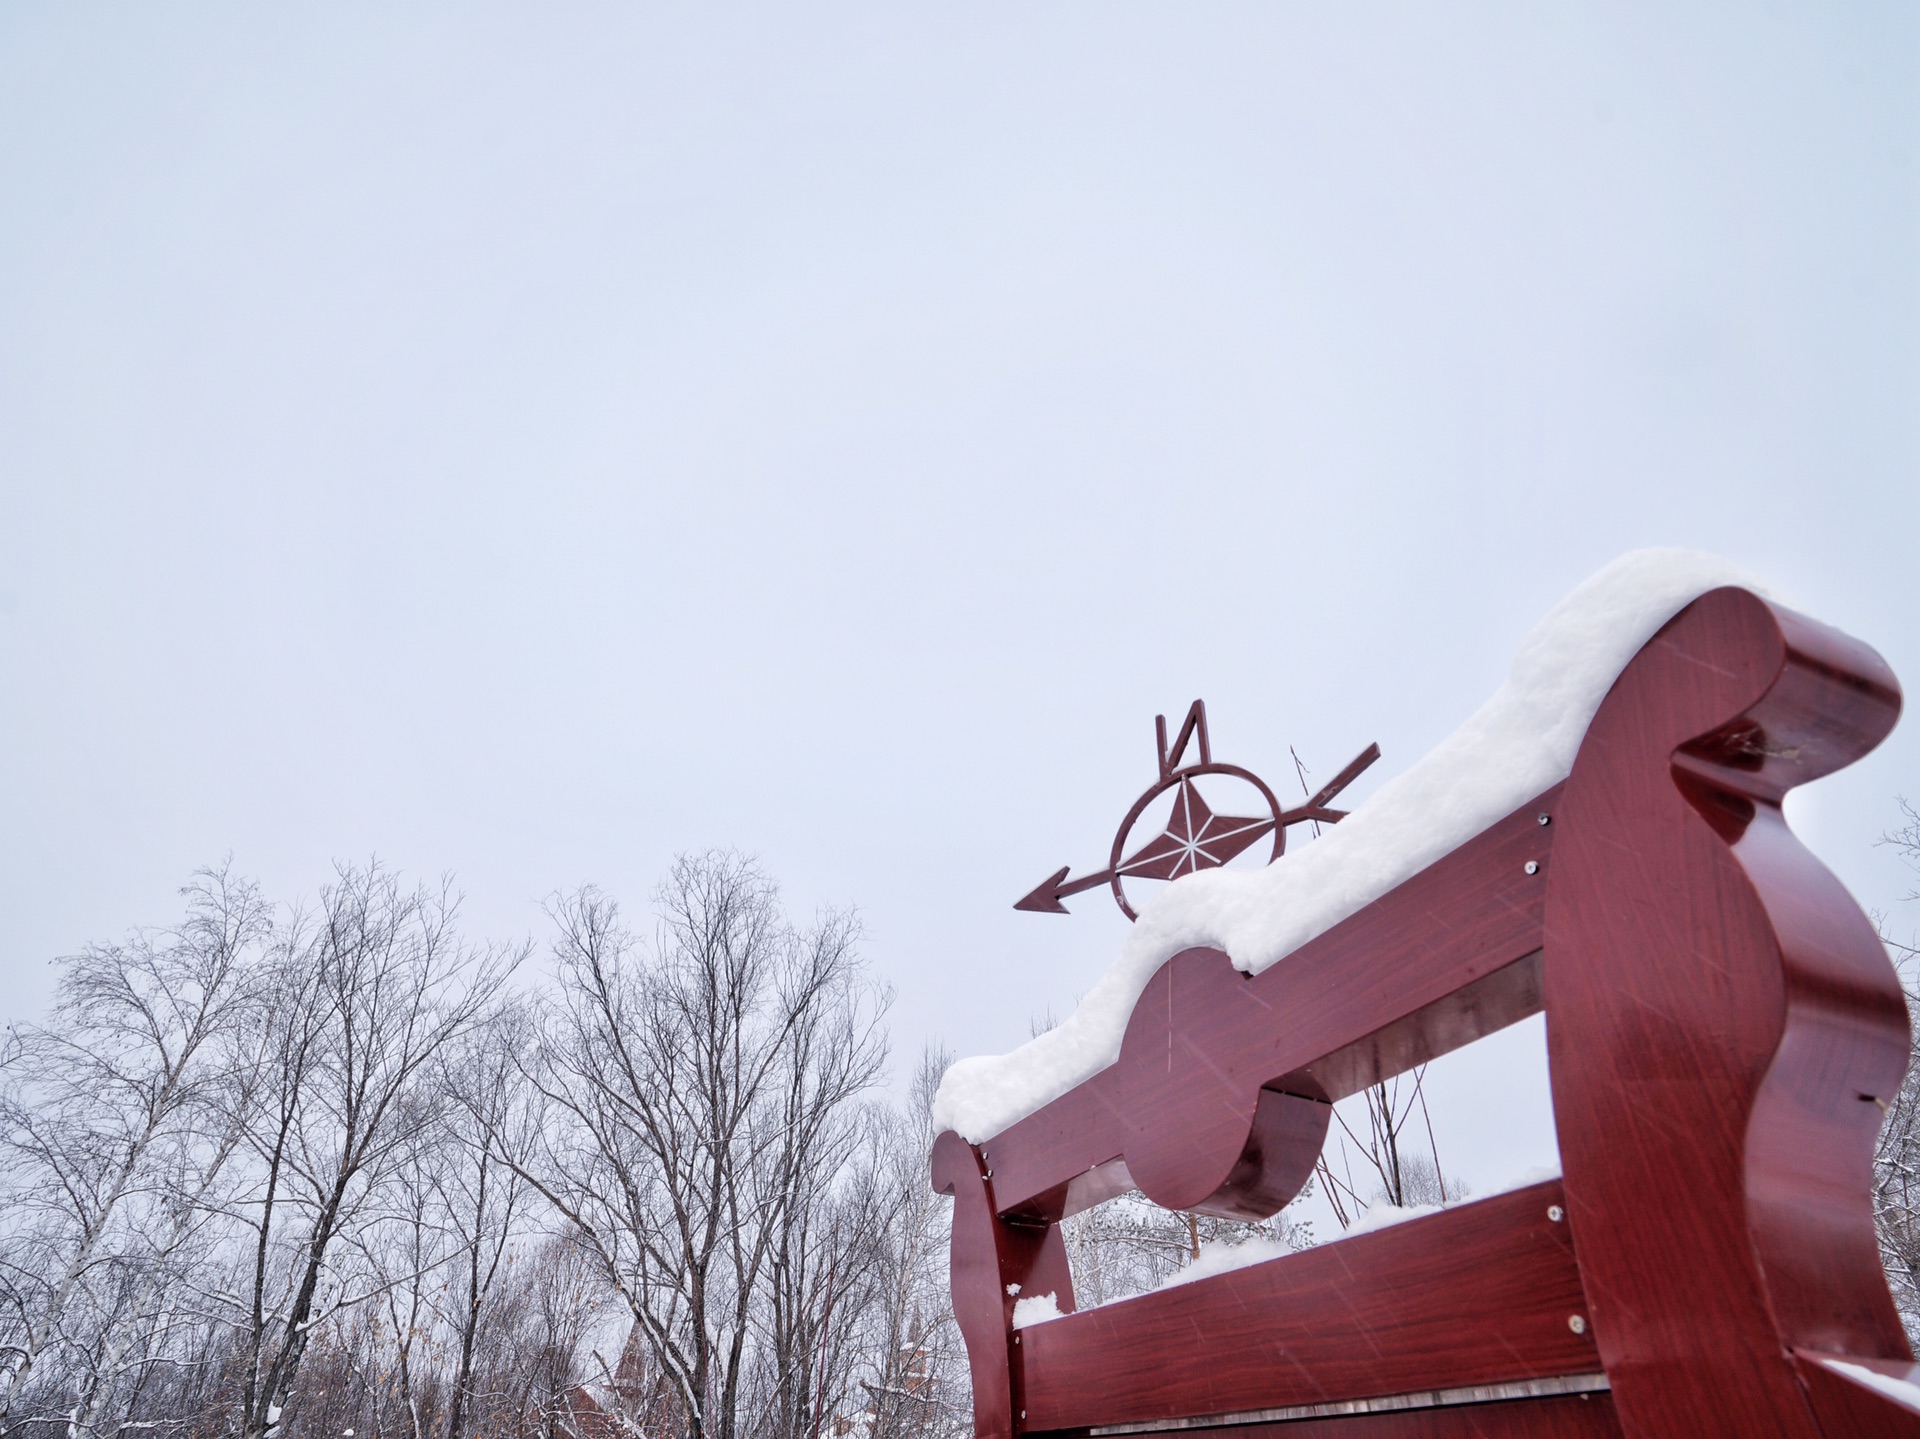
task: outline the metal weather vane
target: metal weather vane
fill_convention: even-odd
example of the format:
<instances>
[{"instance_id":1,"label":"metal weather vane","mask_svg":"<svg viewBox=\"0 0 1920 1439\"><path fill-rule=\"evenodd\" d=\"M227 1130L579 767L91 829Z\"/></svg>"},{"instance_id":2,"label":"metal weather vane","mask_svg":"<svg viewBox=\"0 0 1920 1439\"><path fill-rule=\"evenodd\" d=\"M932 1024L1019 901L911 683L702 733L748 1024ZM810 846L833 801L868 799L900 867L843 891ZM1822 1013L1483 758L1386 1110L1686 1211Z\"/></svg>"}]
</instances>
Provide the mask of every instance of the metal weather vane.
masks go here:
<instances>
[{"instance_id":1,"label":"metal weather vane","mask_svg":"<svg viewBox=\"0 0 1920 1439\"><path fill-rule=\"evenodd\" d=\"M1159 777L1131 807L1115 834L1107 868L1068 880L1069 867L1062 867L1014 905L1017 910L1067 914L1062 899L1106 884L1122 912L1131 920L1138 918L1121 883L1127 878L1170 880L1205 869L1222 866L1269 834L1273 837L1270 861L1284 854L1287 828L1303 822L1337 823L1348 812L1331 808L1331 802L1381 755L1374 743L1302 805L1284 809L1268 785L1248 769L1212 760L1204 701L1195 700L1170 749L1165 715L1156 716ZM1252 787L1264 803L1265 814L1241 816L1214 813L1194 782L1205 775L1227 776ZM1131 851L1127 847L1132 831L1151 804L1171 790L1175 792L1171 814L1163 831ZM1198 763L1180 765L1190 743L1197 741Z\"/></svg>"}]
</instances>

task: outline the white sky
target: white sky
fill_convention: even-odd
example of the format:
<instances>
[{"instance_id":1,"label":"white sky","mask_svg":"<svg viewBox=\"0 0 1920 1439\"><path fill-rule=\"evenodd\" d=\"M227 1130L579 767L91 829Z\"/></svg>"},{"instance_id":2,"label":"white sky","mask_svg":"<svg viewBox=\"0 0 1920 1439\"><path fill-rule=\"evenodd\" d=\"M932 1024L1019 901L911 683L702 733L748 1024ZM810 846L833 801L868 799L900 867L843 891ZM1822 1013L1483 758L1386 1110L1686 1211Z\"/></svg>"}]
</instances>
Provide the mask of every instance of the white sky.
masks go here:
<instances>
[{"instance_id":1,"label":"white sky","mask_svg":"<svg viewBox=\"0 0 1920 1439\"><path fill-rule=\"evenodd\" d=\"M1669 542L1722 552L1920 678L1913 561L1920 536L1920 20L1898 6L1695 7L913 6L6 7L0 36L0 1011L37 1011L53 954L171 915L188 872L229 852L280 897L312 892L335 856L459 874L475 931L540 934L543 894L595 880L639 909L676 849L728 843L758 853L796 904L858 903L876 966L897 986L896 1046L1004 1050L1091 984L1124 924L1098 894L1061 920L1009 908L1057 865L1093 866L1153 767L1152 716L1207 698L1219 753L1283 781L1291 743L1322 778L1373 739L1387 754L1366 785L1413 761L1492 692L1521 637L1564 591L1625 548ZM1912 726L1795 808L1803 834L1871 906L1895 907L1909 879L1874 840L1920 783ZM1444 1157L1483 1188L1538 1157L1545 1102L1527 1029L1440 1086Z\"/></svg>"}]
</instances>

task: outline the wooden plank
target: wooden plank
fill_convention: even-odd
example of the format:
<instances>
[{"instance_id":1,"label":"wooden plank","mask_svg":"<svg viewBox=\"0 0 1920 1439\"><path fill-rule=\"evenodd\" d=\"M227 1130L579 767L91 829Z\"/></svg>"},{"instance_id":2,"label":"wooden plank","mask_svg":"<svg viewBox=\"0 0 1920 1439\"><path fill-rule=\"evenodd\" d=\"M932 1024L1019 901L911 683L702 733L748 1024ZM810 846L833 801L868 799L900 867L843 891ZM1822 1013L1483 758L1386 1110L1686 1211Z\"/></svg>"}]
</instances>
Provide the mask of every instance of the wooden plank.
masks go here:
<instances>
[{"instance_id":1,"label":"wooden plank","mask_svg":"<svg viewBox=\"0 0 1920 1439\"><path fill-rule=\"evenodd\" d=\"M1199 1428L1156 1429L1133 1432L1126 1439L1620 1439L1622 1432L1608 1393L1600 1393L1471 1404L1336 1417L1310 1418L1274 1423L1239 1423Z\"/></svg>"},{"instance_id":2,"label":"wooden plank","mask_svg":"<svg viewBox=\"0 0 1920 1439\"><path fill-rule=\"evenodd\" d=\"M1597 1372L1601 1364L1591 1336L1568 1323L1586 1310L1567 1224L1550 1219L1549 1208L1563 1203L1559 1181L1551 1181L1319 1248L1036 1325L1016 1333L1015 1362L1023 1376L1020 1428L1042 1430L1160 1421L1418 1391Z\"/></svg>"},{"instance_id":3,"label":"wooden plank","mask_svg":"<svg viewBox=\"0 0 1920 1439\"><path fill-rule=\"evenodd\" d=\"M980 1146L1003 1211L1054 1220L1071 1211L1068 1184L1079 1175L1123 1155L1136 1179L1157 1172L1186 1176L1232 1172L1241 1161L1261 1087L1330 1101L1538 1012L1538 973L1508 967L1539 950L1551 827L1538 821L1558 803L1557 785L1258 976L1247 977L1219 962L1219 975L1202 974L1191 950L1171 961L1140 999L1119 1062ZM1183 1002L1161 1001L1153 988L1187 985ZM1160 1201L1173 1207L1212 1207L1184 1193ZM1178 1026L1151 1021L1177 1012ZM1230 1202L1214 1212L1247 1212Z\"/></svg>"}]
</instances>

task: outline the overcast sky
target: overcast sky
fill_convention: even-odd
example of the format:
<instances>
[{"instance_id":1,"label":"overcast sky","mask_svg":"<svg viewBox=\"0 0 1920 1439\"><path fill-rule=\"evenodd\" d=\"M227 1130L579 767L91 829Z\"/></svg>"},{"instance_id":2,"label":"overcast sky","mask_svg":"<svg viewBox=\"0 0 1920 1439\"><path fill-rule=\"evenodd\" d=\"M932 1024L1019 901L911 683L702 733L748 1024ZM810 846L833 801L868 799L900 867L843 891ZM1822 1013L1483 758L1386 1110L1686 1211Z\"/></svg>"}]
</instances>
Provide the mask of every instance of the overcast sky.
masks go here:
<instances>
[{"instance_id":1,"label":"overcast sky","mask_svg":"<svg viewBox=\"0 0 1920 1439\"><path fill-rule=\"evenodd\" d=\"M189 872L227 854L281 898L311 893L338 858L459 876L476 933L543 936L542 896L591 880L639 911L676 850L727 844L759 855L796 907L859 905L873 963L896 986L895 1046L1003 1050L1070 1006L1114 954L1125 921L1096 893L1063 920L1009 907L1057 866L1094 867L1154 766L1152 716L1207 698L1217 754L1283 781L1291 744L1320 778L1376 739L1386 757L1353 796L1416 759L1492 692L1526 630L1577 581L1629 547L1675 543L1722 553L1920 678L1920 213L1920 23L1910 7L1129 5L928 7L6 6L0 30L0 1011L33 1014L49 994L51 956L172 915ZM1449 1162L1483 1187L1550 1146L1536 1024L1475 1050L1436 1091ZM1793 808L1802 834L1868 905L1896 910L1912 879L1875 840L1920 783L1915 723Z\"/></svg>"}]
</instances>

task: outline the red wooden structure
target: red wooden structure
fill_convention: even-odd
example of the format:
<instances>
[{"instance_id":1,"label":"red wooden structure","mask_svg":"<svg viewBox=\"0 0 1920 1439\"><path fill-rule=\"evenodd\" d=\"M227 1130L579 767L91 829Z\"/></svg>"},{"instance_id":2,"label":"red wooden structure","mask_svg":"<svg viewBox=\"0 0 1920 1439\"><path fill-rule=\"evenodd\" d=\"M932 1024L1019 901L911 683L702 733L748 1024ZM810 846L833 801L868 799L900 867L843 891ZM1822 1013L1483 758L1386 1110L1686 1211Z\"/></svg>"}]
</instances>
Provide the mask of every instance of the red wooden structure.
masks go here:
<instances>
[{"instance_id":1,"label":"red wooden structure","mask_svg":"<svg viewBox=\"0 0 1920 1439\"><path fill-rule=\"evenodd\" d=\"M1779 806L1786 791L1861 757L1891 730L1901 703L1894 675L1866 645L1736 588L1694 600L1639 651L1599 707L1566 779L1261 974L1248 978L1215 949L1185 950L1163 965L1135 1006L1117 1062L980 1146L945 1132L932 1151L935 1187L955 1195L951 1287L970 1358L979 1435L1212 1433L1226 1439L1397 1439L1401 1436L1920 1436L1920 1392L1890 1381L1920 1379L1880 1270L1868 1194L1882 1104L1897 1092L1908 1058L1908 1013L1886 952L1850 895L1789 833ZM1075 1313L1059 1220L1132 1188L1169 1208L1248 1218L1270 1216L1298 1192L1322 1147L1332 1102L1544 1009L1563 1178L1192 1283ZM1013 1330L1013 1287L1056 1296L1063 1318Z\"/></svg>"}]
</instances>

